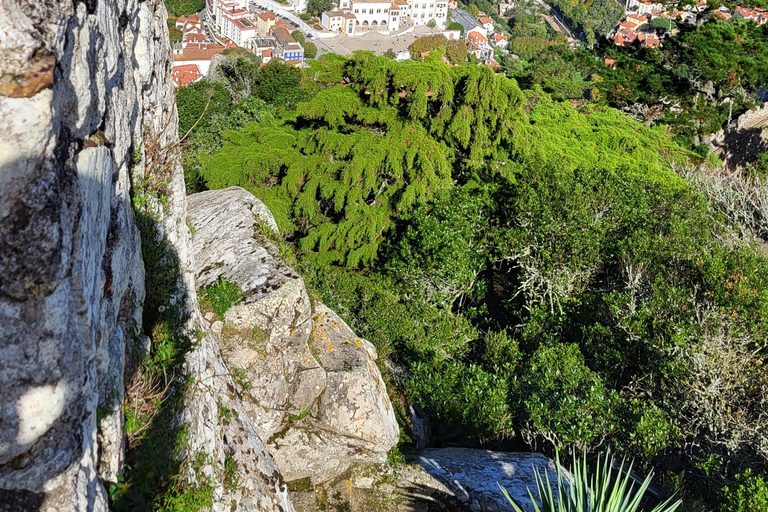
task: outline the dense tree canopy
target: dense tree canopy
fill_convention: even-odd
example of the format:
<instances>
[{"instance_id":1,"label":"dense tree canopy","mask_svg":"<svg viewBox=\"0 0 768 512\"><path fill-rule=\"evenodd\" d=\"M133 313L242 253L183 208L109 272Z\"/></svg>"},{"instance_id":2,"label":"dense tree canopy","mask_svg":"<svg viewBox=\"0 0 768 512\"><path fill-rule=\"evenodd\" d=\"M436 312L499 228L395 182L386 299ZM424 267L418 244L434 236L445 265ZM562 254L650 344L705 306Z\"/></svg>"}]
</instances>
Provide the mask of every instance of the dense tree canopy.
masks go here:
<instances>
[{"instance_id":1,"label":"dense tree canopy","mask_svg":"<svg viewBox=\"0 0 768 512\"><path fill-rule=\"evenodd\" d=\"M637 459L641 469L657 468L662 486L683 493L690 511L739 510L761 502L765 479L754 473L768 469L768 348L768 271L756 203L741 198L752 182L723 184L709 168L695 169L696 157L675 143L665 128L650 128L596 101L578 108L564 98L576 93L554 79L520 88L516 81L479 66L443 64L440 51L421 61L397 62L362 51L350 58L322 55L301 76L271 63L255 76L250 96L234 105L228 86L207 80L178 93L182 128L216 143L185 146L185 158L200 163L198 181L214 189L238 184L252 191L270 207L286 240L293 243L303 275L322 298L404 372L390 374L398 403L418 403L437 423L441 442L493 442L493 446L519 449L521 442L539 450L609 447ZM586 56L572 53L564 68L547 67L560 80ZM284 79L292 88L290 99L272 93ZM739 80L760 76L745 60ZM233 130L213 135L217 122ZM604 82L617 84L603 64ZM560 88L554 96L541 84Z\"/></svg>"}]
</instances>

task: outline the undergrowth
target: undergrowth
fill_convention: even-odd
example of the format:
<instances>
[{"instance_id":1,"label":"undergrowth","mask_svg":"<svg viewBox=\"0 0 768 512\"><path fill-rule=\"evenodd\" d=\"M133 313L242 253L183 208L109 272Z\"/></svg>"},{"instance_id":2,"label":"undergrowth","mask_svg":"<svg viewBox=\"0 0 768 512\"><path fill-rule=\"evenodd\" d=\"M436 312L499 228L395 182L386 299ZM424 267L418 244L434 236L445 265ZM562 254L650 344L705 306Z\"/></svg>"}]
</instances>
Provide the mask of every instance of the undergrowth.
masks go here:
<instances>
[{"instance_id":1,"label":"undergrowth","mask_svg":"<svg viewBox=\"0 0 768 512\"><path fill-rule=\"evenodd\" d=\"M135 186L133 200L137 226L140 232L146 291L143 320L144 331L151 339L150 353L145 353L137 337L133 350L129 351L126 364L126 383L125 424L128 441L125 470L119 481L108 485L111 510L137 512L154 510L190 512L206 509L212 505L214 486L209 479L199 477L199 470L206 462L204 455L192 453L182 460L180 454L184 453L188 444L188 432L177 420L191 382L183 369L185 354L192 348L194 341L186 334L187 316L180 261L173 247L163 235L156 211L163 203L163 186ZM198 475L196 484L190 485L184 477L188 474Z\"/></svg>"}]
</instances>

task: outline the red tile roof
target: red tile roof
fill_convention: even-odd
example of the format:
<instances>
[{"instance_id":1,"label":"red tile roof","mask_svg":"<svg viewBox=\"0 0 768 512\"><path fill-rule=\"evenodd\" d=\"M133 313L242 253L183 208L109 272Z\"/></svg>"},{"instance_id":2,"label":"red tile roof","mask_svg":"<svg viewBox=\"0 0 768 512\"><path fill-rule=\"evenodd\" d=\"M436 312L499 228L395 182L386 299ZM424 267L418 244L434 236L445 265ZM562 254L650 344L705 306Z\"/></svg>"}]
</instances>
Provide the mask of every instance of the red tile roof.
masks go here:
<instances>
[{"instance_id":1,"label":"red tile roof","mask_svg":"<svg viewBox=\"0 0 768 512\"><path fill-rule=\"evenodd\" d=\"M174 55L174 61L200 61L209 60L214 56L220 53L226 49L226 47L219 45L211 45L206 49L185 48L181 54Z\"/></svg>"},{"instance_id":2,"label":"red tile roof","mask_svg":"<svg viewBox=\"0 0 768 512\"><path fill-rule=\"evenodd\" d=\"M179 87L183 87L191 84L199 80L204 76L197 65L191 64L178 66L172 68L172 78L175 84Z\"/></svg>"}]
</instances>

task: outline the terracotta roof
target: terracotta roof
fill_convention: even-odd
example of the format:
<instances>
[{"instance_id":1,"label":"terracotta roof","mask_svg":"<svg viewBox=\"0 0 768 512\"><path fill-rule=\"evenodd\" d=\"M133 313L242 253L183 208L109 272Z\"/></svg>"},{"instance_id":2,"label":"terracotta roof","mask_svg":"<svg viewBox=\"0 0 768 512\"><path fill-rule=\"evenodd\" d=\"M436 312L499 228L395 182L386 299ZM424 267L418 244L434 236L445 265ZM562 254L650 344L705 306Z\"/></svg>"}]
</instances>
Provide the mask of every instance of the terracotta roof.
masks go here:
<instances>
[{"instance_id":1,"label":"terracotta roof","mask_svg":"<svg viewBox=\"0 0 768 512\"><path fill-rule=\"evenodd\" d=\"M220 53L226 49L226 47L219 45L210 45L208 48L203 50L199 49L195 49L185 48L181 54L174 55L174 61L200 61L209 60L214 56Z\"/></svg>"},{"instance_id":2,"label":"terracotta roof","mask_svg":"<svg viewBox=\"0 0 768 512\"><path fill-rule=\"evenodd\" d=\"M265 57L272 57L272 52L274 51L270 48L269 48L262 51L262 56Z\"/></svg>"},{"instance_id":3,"label":"terracotta roof","mask_svg":"<svg viewBox=\"0 0 768 512\"><path fill-rule=\"evenodd\" d=\"M507 36L499 34L494 34L493 37L494 41L498 43L498 42L503 40L506 41L508 40Z\"/></svg>"},{"instance_id":4,"label":"terracotta roof","mask_svg":"<svg viewBox=\"0 0 768 512\"><path fill-rule=\"evenodd\" d=\"M290 25L280 18L277 18L277 20L274 25L273 28L284 28L290 31L291 27Z\"/></svg>"},{"instance_id":5,"label":"terracotta roof","mask_svg":"<svg viewBox=\"0 0 768 512\"><path fill-rule=\"evenodd\" d=\"M265 21L272 21L277 19L277 17L274 13L270 12L263 12L258 15L258 17Z\"/></svg>"},{"instance_id":6,"label":"terracotta roof","mask_svg":"<svg viewBox=\"0 0 768 512\"><path fill-rule=\"evenodd\" d=\"M492 21L490 18L486 17L480 17L477 19L481 22L479 23L485 24L492 23Z\"/></svg>"},{"instance_id":7,"label":"terracotta roof","mask_svg":"<svg viewBox=\"0 0 768 512\"><path fill-rule=\"evenodd\" d=\"M198 23L200 22L200 18L199 15L195 14L193 14L187 17L187 21L193 23Z\"/></svg>"},{"instance_id":8,"label":"terracotta roof","mask_svg":"<svg viewBox=\"0 0 768 512\"><path fill-rule=\"evenodd\" d=\"M272 33L277 40L281 44L286 44L291 43L296 41L291 35L287 28L280 26L275 25L271 28Z\"/></svg>"},{"instance_id":9,"label":"terracotta roof","mask_svg":"<svg viewBox=\"0 0 768 512\"><path fill-rule=\"evenodd\" d=\"M476 31L471 31L467 36L468 40L469 39L476 44L479 44L487 42L487 38L480 33Z\"/></svg>"},{"instance_id":10,"label":"terracotta roof","mask_svg":"<svg viewBox=\"0 0 768 512\"><path fill-rule=\"evenodd\" d=\"M178 66L172 68L172 78L175 84L179 87L187 86L199 80L204 76L197 65L191 64Z\"/></svg>"}]
</instances>

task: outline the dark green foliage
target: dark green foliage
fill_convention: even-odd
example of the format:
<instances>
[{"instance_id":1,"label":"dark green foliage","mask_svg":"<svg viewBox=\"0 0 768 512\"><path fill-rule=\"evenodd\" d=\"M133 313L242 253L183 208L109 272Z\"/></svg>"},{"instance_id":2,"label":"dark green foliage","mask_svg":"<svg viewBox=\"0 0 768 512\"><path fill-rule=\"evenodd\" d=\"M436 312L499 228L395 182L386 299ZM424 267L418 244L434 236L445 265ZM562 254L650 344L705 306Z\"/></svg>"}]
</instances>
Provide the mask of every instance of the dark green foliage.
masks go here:
<instances>
[{"instance_id":1,"label":"dark green foliage","mask_svg":"<svg viewBox=\"0 0 768 512\"><path fill-rule=\"evenodd\" d=\"M423 36L415 40L408 48L411 54L412 59L419 59L422 53L428 52L445 47L448 41L444 35L440 34Z\"/></svg>"},{"instance_id":2,"label":"dark green foliage","mask_svg":"<svg viewBox=\"0 0 768 512\"><path fill-rule=\"evenodd\" d=\"M566 100L591 87L602 93L602 78L621 96L620 76L630 74L634 61L622 61L615 75L598 61L601 76L576 71L588 54L568 51L566 66L542 56L540 69L522 61L520 73L537 84L522 92L515 81L478 66L445 66L438 51L421 62L399 62L361 52L349 59L325 54L306 70L301 92L314 96L227 134L221 151L203 159L203 174L210 187L244 186L268 203L287 239L295 244L300 271L321 297L387 358L404 370L387 375L401 400L419 403L440 425L438 437L453 442L469 436L480 441L529 443L539 449L608 446L638 459L643 471L655 466L665 482L691 495L692 510L712 510L727 476L766 466L766 451L761 445L762 420L768 413L768 367L763 340L768 337L768 264L750 236L743 237L723 206L703 196L670 168L695 157L672 142L666 129L652 129L602 105L574 107ZM734 483L724 495L733 504L747 497ZM543 53L563 51L564 42L544 39Z\"/></svg>"},{"instance_id":3,"label":"dark green foliage","mask_svg":"<svg viewBox=\"0 0 768 512\"><path fill-rule=\"evenodd\" d=\"M317 47L314 43L310 41L303 44L304 50L304 55L306 59L314 59L317 54Z\"/></svg>"},{"instance_id":4,"label":"dark green foliage","mask_svg":"<svg viewBox=\"0 0 768 512\"><path fill-rule=\"evenodd\" d=\"M171 43L181 42L183 35L182 31L174 26L170 26L169 29L169 39Z\"/></svg>"},{"instance_id":5,"label":"dark green foliage","mask_svg":"<svg viewBox=\"0 0 768 512\"><path fill-rule=\"evenodd\" d=\"M651 20L651 26L662 29L667 32L671 32L677 29L676 23L672 20L667 18L661 17L656 17Z\"/></svg>"},{"instance_id":6,"label":"dark green foliage","mask_svg":"<svg viewBox=\"0 0 768 512\"><path fill-rule=\"evenodd\" d=\"M261 59L252 53L242 48L226 50L221 54L227 56L219 64L211 74L210 80L221 83L227 88L233 103L239 103L252 94L253 90L257 85L262 74L260 67Z\"/></svg>"},{"instance_id":7,"label":"dark green foliage","mask_svg":"<svg viewBox=\"0 0 768 512\"><path fill-rule=\"evenodd\" d=\"M169 15L176 17L184 15L187 16L202 11L205 7L205 0L165 0L165 5Z\"/></svg>"},{"instance_id":8,"label":"dark green foliage","mask_svg":"<svg viewBox=\"0 0 768 512\"><path fill-rule=\"evenodd\" d=\"M721 492L722 498L722 502L720 508L721 512L763 512L768 509L768 483L761 475L754 475L752 471L748 470L737 477L734 482L725 487Z\"/></svg>"},{"instance_id":9,"label":"dark green foliage","mask_svg":"<svg viewBox=\"0 0 768 512\"><path fill-rule=\"evenodd\" d=\"M317 17L318 17L324 12L332 10L333 6L333 0L308 0L307 7L307 12Z\"/></svg>"},{"instance_id":10,"label":"dark green foliage","mask_svg":"<svg viewBox=\"0 0 768 512\"><path fill-rule=\"evenodd\" d=\"M261 68L257 78L257 83L255 91L257 96L267 102L281 106L294 104L302 99L304 95L301 85L301 74L300 70L291 66L287 66L277 59L273 59L265 66Z\"/></svg>"},{"instance_id":11,"label":"dark green foliage","mask_svg":"<svg viewBox=\"0 0 768 512\"><path fill-rule=\"evenodd\" d=\"M291 32L291 36L299 43L303 46L305 45L306 41L304 34L301 31L297 30L293 30L295 31Z\"/></svg>"},{"instance_id":12,"label":"dark green foliage","mask_svg":"<svg viewBox=\"0 0 768 512\"><path fill-rule=\"evenodd\" d=\"M187 136L193 128L197 130L202 130L210 126L211 122L216 116L227 112L231 104L231 96L223 84L202 80L186 87L180 88L177 93L177 101L179 113L179 132L182 137Z\"/></svg>"},{"instance_id":13,"label":"dark green foliage","mask_svg":"<svg viewBox=\"0 0 768 512\"><path fill-rule=\"evenodd\" d=\"M607 435L611 427L610 408L611 394L606 390L597 374L587 367L578 346L574 344L541 345L532 355L525 371L521 392L524 402L525 420L531 436L541 436L558 447L574 445L584 447L588 446L598 438Z\"/></svg>"},{"instance_id":14,"label":"dark green foliage","mask_svg":"<svg viewBox=\"0 0 768 512\"><path fill-rule=\"evenodd\" d=\"M222 320L226 312L230 307L239 303L241 296L241 292L237 285L222 279L217 283L201 291L201 296L204 300L201 304L202 307L208 307Z\"/></svg>"},{"instance_id":15,"label":"dark green foliage","mask_svg":"<svg viewBox=\"0 0 768 512\"><path fill-rule=\"evenodd\" d=\"M456 65L465 63L467 59L468 49L465 42L460 40L452 40L447 43L446 48L446 55L450 62Z\"/></svg>"},{"instance_id":16,"label":"dark green foliage","mask_svg":"<svg viewBox=\"0 0 768 512\"><path fill-rule=\"evenodd\" d=\"M459 23L455 22L450 22L452 23L448 24L446 30L458 30L463 32L464 30L463 26Z\"/></svg>"},{"instance_id":17,"label":"dark green foliage","mask_svg":"<svg viewBox=\"0 0 768 512\"><path fill-rule=\"evenodd\" d=\"M589 42L593 43L599 37L603 37L613 30L624 13L623 7L613 0L606 0L586 1L554 0L550 3L559 8L567 18L584 30Z\"/></svg>"}]
</instances>

